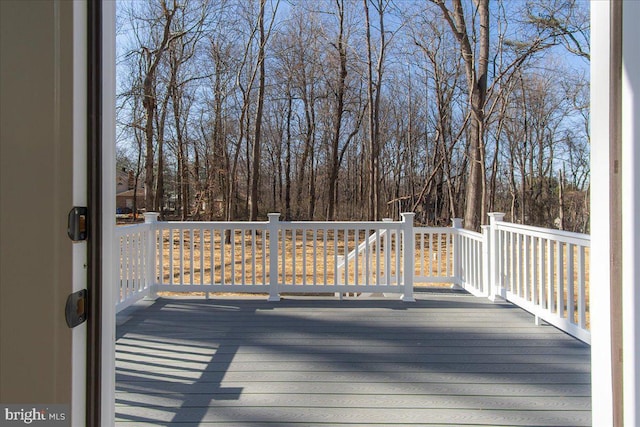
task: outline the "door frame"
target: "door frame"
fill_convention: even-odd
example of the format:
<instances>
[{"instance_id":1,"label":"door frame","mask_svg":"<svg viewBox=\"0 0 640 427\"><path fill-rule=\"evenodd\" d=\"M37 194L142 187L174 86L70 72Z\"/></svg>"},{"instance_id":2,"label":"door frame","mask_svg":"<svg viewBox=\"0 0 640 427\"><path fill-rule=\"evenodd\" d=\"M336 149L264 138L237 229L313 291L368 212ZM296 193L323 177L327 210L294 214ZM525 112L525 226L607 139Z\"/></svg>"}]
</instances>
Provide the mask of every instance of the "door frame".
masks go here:
<instances>
[{"instance_id":1,"label":"door frame","mask_svg":"<svg viewBox=\"0 0 640 427\"><path fill-rule=\"evenodd\" d=\"M102 354L102 311L103 299L102 290L104 281L102 275L103 268L101 261L103 234L102 225L103 221L101 196L103 180L101 174L103 132L108 127L102 125L102 80L103 76L102 63L102 2L87 1L86 5L87 17L87 132L87 151L88 205L89 211L88 226L90 233L87 250L88 266L88 281L87 286L89 294L88 308L90 315L87 322L87 375L86 392L87 396L86 413L86 422L88 426L99 426L102 420L101 407L102 383L102 363L103 359ZM109 407L104 406L105 413Z\"/></svg>"},{"instance_id":2,"label":"door frame","mask_svg":"<svg viewBox=\"0 0 640 427\"><path fill-rule=\"evenodd\" d=\"M114 426L115 413L115 287L108 285L114 283L114 270L115 248L113 241L115 222L115 98L116 89L115 42L116 37L115 24L116 1L88 1L81 6L86 10L86 97L86 128L87 200L89 211L88 225L89 233L87 252L87 287L89 294L89 314L87 322L86 361L86 426Z\"/></svg>"}]
</instances>

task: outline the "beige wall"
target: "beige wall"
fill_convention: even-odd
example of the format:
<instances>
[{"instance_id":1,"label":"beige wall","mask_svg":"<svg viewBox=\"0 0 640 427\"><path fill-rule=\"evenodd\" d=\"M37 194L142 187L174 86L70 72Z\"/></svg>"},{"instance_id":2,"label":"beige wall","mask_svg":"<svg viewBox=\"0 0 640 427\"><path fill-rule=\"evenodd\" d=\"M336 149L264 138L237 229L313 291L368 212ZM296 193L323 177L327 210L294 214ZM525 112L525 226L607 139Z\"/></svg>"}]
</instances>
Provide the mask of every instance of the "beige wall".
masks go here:
<instances>
[{"instance_id":1,"label":"beige wall","mask_svg":"<svg viewBox=\"0 0 640 427\"><path fill-rule=\"evenodd\" d=\"M67 328L64 317L64 305L72 284L72 244L66 235L66 216L72 205L72 2L46 0L42 1L0 0L0 287L0 403L71 403L71 330Z\"/></svg>"}]
</instances>

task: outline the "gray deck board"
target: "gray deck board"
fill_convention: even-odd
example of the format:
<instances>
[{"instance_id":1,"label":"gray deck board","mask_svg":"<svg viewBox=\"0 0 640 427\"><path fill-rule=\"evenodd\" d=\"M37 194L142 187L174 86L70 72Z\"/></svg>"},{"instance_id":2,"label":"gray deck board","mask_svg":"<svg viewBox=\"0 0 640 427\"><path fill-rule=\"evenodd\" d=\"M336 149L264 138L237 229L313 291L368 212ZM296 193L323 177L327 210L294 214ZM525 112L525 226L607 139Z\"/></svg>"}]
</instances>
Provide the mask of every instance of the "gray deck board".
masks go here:
<instances>
[{"instance_id":1,"label":"gray deck board","mask_svg":"<svg viewBox=\"0 0 640 427\"><path fill-rule=\"evenodd\" d=\"M494 304L465 294L417 294L418 302L410 303L386 299L348 300L293 296L275 303L259 298L162 298L143 307L132 307L119 315L116 348L116 417L118 426L164 425L169 426L341 426L404 425L447 426L474 425L497 426L584 426L591 425L590 347L549 326L536 326L528 313L508 304Z\"/></svg>"}]
</instances>

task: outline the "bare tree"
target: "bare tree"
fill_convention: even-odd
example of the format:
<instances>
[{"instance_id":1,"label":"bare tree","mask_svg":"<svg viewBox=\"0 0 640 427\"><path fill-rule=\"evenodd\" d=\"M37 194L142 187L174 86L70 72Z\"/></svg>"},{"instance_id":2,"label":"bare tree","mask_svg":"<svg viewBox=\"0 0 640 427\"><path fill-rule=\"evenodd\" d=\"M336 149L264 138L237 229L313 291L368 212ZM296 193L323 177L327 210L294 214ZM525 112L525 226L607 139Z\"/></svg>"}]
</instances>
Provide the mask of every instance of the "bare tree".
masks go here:
<instances>
[{"instance_id":1,"label":"bare tree","mask_svg":"<svg viewBox=\"0 0 640 427\"><path fill-rule=\"evenodd\" d=\"M479 32L478 39L479 47L477 55L472 46L473 35L469 34L464 11L461 0L453 0L453 11L448 9L443 0L433 0L441 9L444 17L458 41L462 58L464 62L471 112L471 122L469 132L469 176L466 189L464 223L466 228L477 229L485 217L484 212L485 188L485 165L484 161L485 151L484 141L485 125L485 104L487 92L487 85L489 57L489 36L490 32L489 13L489 0L474 0L475 9L473 15L477 14L479 22Z\"/></svg>"},{"instance_id":2,"label":"bare tree","mask_svg":"<svg viewBox=\"0 0 640 427\"><path fill-rule=\"evenodd\" d=\"M146 190L145 203L148 209L157 205L153 192L154 176L154 123L157 104L156 95L156 71L164 54L172 40L182 36L184 33L171 33L171 27L173 19L178 10L179 6L177 0L173 0L170 7L166 0L161 0L159 3L161 14L152 24L154 27L158 25L162 25L161 38L158 44L154 47L142 45L141 52L145 60L146 69L144 71L143 94L143 103L146 113L145 127L146 147L145 170L145 186Z\"/></svg>"},{"instance_id":3,"label":"bare tree","mask_svg":"<svg viewBox=\"0 0 640 427\"><path fill-rule=\"evenodd\" d=\"M149 209L176 208L182 219L198 215L204 206L206 218L255 219L267 208L284 212L285 219L366 219L414 209L420 222L441 224L464 213L466 226L475 229L484 219L487 209L511 210L518 221L552 225L560 204L558 170L563 165L564 228L583 227L588 221L588 118L583 95L589 91L583 74L562 72L547 60L569 51L587 61L589 53L586 7L574 0L511 2L494 0L489 14L489 0L432 0L426 4L384 0L291 2L277 13L278 1L245 2L238 0L148 0L124 5L119 20L131 29L121 34L129 43L121 64L128 63L131 79L119 79L122 108L118 110L119 144L129 144L130 164L143 163L135 175L145 179ZM550 93L565 101L556 107ZM545 81L558 83L547 87L539 83Z\"/></svg>"},{"instance_id":4,"label":"bare tree","mask_svg":"<svg viewBox=\"0 0 640 427\"><path fill-rule=\"evenodd\" d=\"M252 173L251 190L249 202L250 206L250 220L255 222L258 218L259 188L261 150L261 131L265 92L265 44L266 42L264 20L266 0L261 0L258 21L259 33L260 35L258 53L259 84L254 136L253 145Z\"/></svg>"},{"instance_id":5,"label":"bare tree","mask_svg":"<svg viewBox=\"0 0 640 427\"><path fill-rule=\"evenodd\" d=\"M582 8L577 4L579 0L549 0L542 2L528 0L526 4L526 21L534 25L541 36L549 39L555 44L561 45L569 52L588 61L590 60L590 22L588 10Z\"/></svg>"},{"instance_id":6,"label":"bare tree","mask_svg":"<svg viewBox=\"0 0 640 427\"><path fill-rule=\"evenodd\" d=\"M365 19L367 54L368 111L369 155L369 220L380 220L381 199L380 178L380 105L382 91L385 56L387 45L385 25L385 14L389 1L379 0L373 5L378 15L378 22L380 37L374 79L373 62L373 51L371 37L371 28L368 4L370 0L363 0Z\"/></svg>"},{"instance_id":7,"label":"bare tree","mask_svg":"<svg viewBox=\"0 0 640 427\"><path fill-rule=\"evenodd\" d=\"M344 103L346 86L347 70L347 55L345 35L345 5L344 0L336 0L336 6L337 10L336 14L338 21L338 33L337 38L333 46L337 52L339 66L337 72L337 77L334 90L336 104L334 109L333 130L333 134L331 142L330 161L329 166L328 199L327 220L335 219L335 207L337 200L337 186L339 167L339 160L340 142L342 126L342 119L344 112Z\"/></svg>"},{"instance_id":8,"label":"bare tree","mask_svg":"<svg viewBox=\"0 0 640 427\"><path fill-rule=\"evenodd\" d=\"M454 50L448 48L457 42L444 28L447 24L436 20L431 17L424 17L424 23L414 29L413 42L424 56L425 75L432 76L427 79L430 83L430 117L433 123L433 144L425 149L425 155L430 157L426 164L431 168L425 171L426 178L420 192L414 199L412 210L416 211L421 207L431 221L449 223L449 218L455 217L464 210L464 199L462 193L464 180L461 175L465 174L467 165L466 156L457 159L454 153L463 142L470 117L468 102L461 99L465 94L461 89L460 81L463 77L462 64ZM456 164L456 160L461 160L460 164Z\"/></svg>"}]
</instances>

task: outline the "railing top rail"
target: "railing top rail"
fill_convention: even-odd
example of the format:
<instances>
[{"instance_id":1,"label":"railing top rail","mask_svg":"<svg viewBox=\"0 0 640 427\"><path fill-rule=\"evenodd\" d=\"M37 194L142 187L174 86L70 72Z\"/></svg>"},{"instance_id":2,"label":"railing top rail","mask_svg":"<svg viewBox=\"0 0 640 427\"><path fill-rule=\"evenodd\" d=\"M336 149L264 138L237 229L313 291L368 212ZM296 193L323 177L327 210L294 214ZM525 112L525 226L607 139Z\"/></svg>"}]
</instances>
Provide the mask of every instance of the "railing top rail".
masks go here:
<instances>
[{"instance_id":1,"label":"railing top rail","mask_svg":"<svg viewBox=\"0 0 640 427\"><path fill-rule=\"evenodd\" d=\"M585 246L590 246L590 235L565 231L525 225L506 222L502 221L498 221L496 224L498 230L510 231L553 240Z\"/></svg>"},{"instance_id":2,"label":"railing top rail","mask_svg":"<svg viewBox=\"0 0 640 427\"><path fill-rule=\"evenodd\" d=\"M278 223L285 227L306 228L346 228L353 229L355 225L358 229L395 229L404 223L397 221L321 221L281 221Z\"/></svg>"},{"instance_id":3,"label":"railing top rail","mask_svg":"<svg viewBox=\"0 0 640 427\"><path fill-rule=\"evenodd\" d=\"M395 229L404 223L400 221L278 221L279 226L283 228L308 228L331 229L336 228L340 229L344 228L373 229ZM160 221L155 223L156 227L163 228L263 228L269 225L269 221L235 221L231 222L227 221ZM447 227L442 230L450 230ZM146 224L136 224L140 226Z\"/></svg>"},{"instance_id":4,"label":"railing top rail","mask_svg":"<svg viewBox=\"0 0 640 427\"><path fill-rule=\"evenodd\" d=\"M233 222L221 221L160 221L155 223L154 223L156 227L161 228L186 229L192 228L196 229L219 228L225 229L236 228L244 228L248 229L257 228L264 228L268 226L269 222L263 221L255 221L251 222L247 221L237 221Z\"/></svg>"},{"instance_id":5,"label":"railing top rail","mask_svg":"<svg viewBox=\"0 0 640 427\"><path fill-rule=\"evenodd\" d=\"M140 223L136 224L122 225L115 227L115 233L118 235L122 234L126 234L130 232L134 232L141 229L149 228L151 224L147 223Z\"/></svg>"},{"instance_id":6,"label":"railing top rail","mask_svg":"<svg viewBox=\"0 0 640 427\"><path fill-rule=\"evenodd\" d=\"M483 238L483 234L481 233L470 230L464 229L456 229L457 233L460 235L481 241Z\"/></svg>"},{"instance_id":7,"label":"railing top rail","mask_svg":"<svg viewBox=\"0 0 640 427\"><path fill-rule=\"evenodd\" d=\"M426 232L433 233L451 233L455 232L456 229L455 229L451 227L414 227L414 231L417 233L422 232L422 233Z\"/></svg>"}]
</instances>

